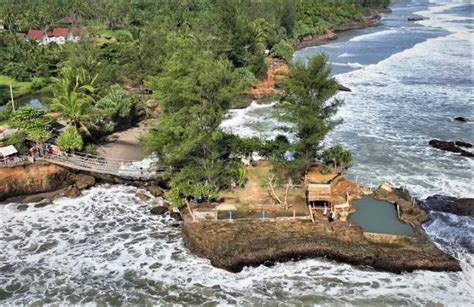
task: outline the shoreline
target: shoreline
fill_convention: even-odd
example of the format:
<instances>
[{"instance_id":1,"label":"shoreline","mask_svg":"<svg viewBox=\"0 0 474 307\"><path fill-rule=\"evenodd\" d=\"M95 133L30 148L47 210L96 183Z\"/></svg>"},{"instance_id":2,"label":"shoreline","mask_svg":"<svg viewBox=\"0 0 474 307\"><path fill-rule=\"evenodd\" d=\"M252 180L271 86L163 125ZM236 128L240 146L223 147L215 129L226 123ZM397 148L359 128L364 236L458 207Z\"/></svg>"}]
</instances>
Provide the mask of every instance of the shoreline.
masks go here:
<instances>
[{"instance_id":1,"label":"shoreline","mask_svg":"<svg viewBox=\"0 0 474 307\"><path fill-rule=\"evenodd\" d=\"M194 254L210 260L212 265L234 273L239 272L246 266L270 265L277 263L322 257L332 260L358 266L369 266L376 270L395 273L410 272L418 270L441 271L461 271L461 267L456 259L437 248L421 226L427 219L427 215L418 205L412 203L410 195L402 189L387 189L382 185L371 197L398 205L400 212L400 219L410 225L415 233L410 236L403 236L367 233L361 227L348 222L319 220L314 223L309 219L295 218L240 220L194 221L187 209L182 209L184 242L186 247Z\"/></svg>"},{"instance_id":2,"label":"shoreline","mask_svg":"<svg viewBox=\"0 0 474 307\"><path fill-rule=\"evenodd\" d=\"M186 208L180 209L180 217L183 221L182 226L182 233L185 244L192 254L209 259L213 266L237 273L247 266L270 265L276 263L321 257L358 266L369 266L376 270L398 273L420 270L441 271L460 271L461 267L456 259L437 248L421 226L428 220L427 215L417 202L413 202L407 191L382 185L374 192L368 194L365 188L343 178L338 180L334 189L340 193L351 189L351 200L367 196L397 205L399 212L399 219L412 226L414 233L410 236L367 233L360 227L349 222L337 220L331 223L324 219L317 219L314 224L308 216L270 218L263 220L259 218L228 220L210 220L194 221ZM89 174L71 172L63 168L46 163L39 163L11 168L13 173L23 173L17 179L16 190L23 183L28 182L25 178L32 170L25 171L30 168L38 168L42 170L43 177L35 183L29 181L30 185L37 184L36 194L25 196L10 195L3 203L17 202L17 211L25 210L24 202L33 203L36 208L47 206L55 199L61 197L74 198L80 196L82 190L90 188L97 183L107 181ZM159 184L143 183L137 186L145 189L158 199L165 194ZM152 213L161 215L168 212L167 206L152 207ZM136 196L143 202L149 201L150 197L140 191ZM111 183L123 183L135 185L131 182L115 182Z\"/></svg>"},{"instance_id":3,"label":"shoreline","mask_svg":"<svg viewBox=\"0 0 474 307\"><path fill-rule=\"evenodd\" d=\"M270 57L268 57L269 68L267 73L267 77L248 89L233 102L231 109L243 109L247 107L254 101L260 104L267 104L272 102L278 94L279 89L284 81L282 79L288 74L288 66L280 60ZM371 27L379 27L381 18L380 14L385 13L392 13L391 9L379 9L373 11L362 20L348 23L334 28L323 34L317 35L308 35L295 41L292 45L295 53L303 49L317 46L321 46L344 39L352 38L358 36L355 31ZM352 91L340 83L338 91ZM275 69L273 66L277 66Z\"/></svg>"}]
</instances>

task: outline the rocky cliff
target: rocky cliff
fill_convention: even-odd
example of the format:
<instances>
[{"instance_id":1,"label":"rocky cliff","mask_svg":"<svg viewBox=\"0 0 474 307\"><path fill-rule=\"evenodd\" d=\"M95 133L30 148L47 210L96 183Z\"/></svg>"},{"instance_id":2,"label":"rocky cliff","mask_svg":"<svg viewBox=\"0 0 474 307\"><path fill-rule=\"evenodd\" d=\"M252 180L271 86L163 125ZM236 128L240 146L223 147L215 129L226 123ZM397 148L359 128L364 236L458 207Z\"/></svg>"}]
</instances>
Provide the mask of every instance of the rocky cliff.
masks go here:
<instances>
[{"instance_id":1,"label":"rocky cliff","mask_svg":"<svg viewBox=\"0 0 474 307\"><path fill-rule=\"evenodd\" d=\"M62 167L46 163L36 162L37 163L11 167L0 168L0 202L10 197L21 195L27 195L52 191L67 187L69 185L73 182L73 174Z\"/></svg>"},{"instance_id":2,"label":"rocky cliff","mask_svg":"<svg viewBox=\"0 0 474 307\"><path fill-rule=\"evenodd\" d=\"M410 201L409 195L404 195L404 191L398 190L389 191L381 189L376 194L382 199L389 200L399 205L402 219L410 223L414 230L415 234L409 237L400 236L389 242L376 242L367 238L360 227L346 222L337 221L330 223L325 220L318 220L315 224L308 220L293 219L273 221L269 220L225 221L215 221L193 222L186 210L182 211L184 222L183 230L186 246L195 254L210 259L213 265L233 272L239 272L243 267L313 257L324 257L356 265L367 265L377 269L397 273L418 270L447 271L457 271L461 270L457 261L437 248L426 235L421 227L421 223L426 220L426 214L415 204Z\"/></svg>"}]
</instances>

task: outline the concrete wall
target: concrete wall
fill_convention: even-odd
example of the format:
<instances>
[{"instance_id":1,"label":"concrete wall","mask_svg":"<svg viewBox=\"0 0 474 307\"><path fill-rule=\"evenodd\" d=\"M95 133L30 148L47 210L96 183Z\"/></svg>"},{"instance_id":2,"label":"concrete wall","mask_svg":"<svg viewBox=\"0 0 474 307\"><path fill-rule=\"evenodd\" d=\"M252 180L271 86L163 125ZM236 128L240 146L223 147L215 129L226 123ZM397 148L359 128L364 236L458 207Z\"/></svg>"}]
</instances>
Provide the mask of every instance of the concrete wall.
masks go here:
<instances>
[{"instance_id":1,"label":"concrete wall","mask_svg":"<svg viewBox=\"0 0 474 307\"><path fill-rule=\"evenodd\" d=\"M364 237L369 241L375 243L380 243L397 244L411 242L413 239L413 237L407 236L398 235L384 234L379 233L363 232Z\"/></svg>"}]
</instances>

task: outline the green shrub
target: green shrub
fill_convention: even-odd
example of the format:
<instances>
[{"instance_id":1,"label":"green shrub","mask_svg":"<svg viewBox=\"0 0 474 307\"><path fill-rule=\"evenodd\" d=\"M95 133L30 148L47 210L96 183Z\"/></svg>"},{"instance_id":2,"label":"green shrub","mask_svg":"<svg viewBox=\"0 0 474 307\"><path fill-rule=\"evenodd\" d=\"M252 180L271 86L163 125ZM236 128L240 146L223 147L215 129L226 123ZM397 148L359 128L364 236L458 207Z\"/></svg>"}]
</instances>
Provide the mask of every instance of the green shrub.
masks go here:
<instances>
[{"instance_id":1,"label":"green shrub","mask_svg":"<svg viewBox=\"0 0 474 307\"><path fill-rule=\"evenodd\" d=\"M329 166L325 165L322 168L321 166L320 173L324 175L331 173L331 168Z\"/></svg>"},{"instance_id":2,"label":"green shrub","mask_svg":"<svg viewBox=\"0 0 474 307\"><path fill-rule=\"evenodd\" d=\"M332 164L336 167L340 167L344 170L347 169L351 167L353 162L352 153L348 150L344 150L341 145L337 145L335 146L330 148L324 151L322 155L323 160L325 164Z\"/></svg>"},{"instance_id":3,"label":"green shrub","mask_svg":"<svg viewBox=\"0 0 474 307\"><path fill-rule=\"evenodd\" d=\"M47 83L45 79L43 78L34 77L31 81L31 88L36 91L37 91L47 86Z\"/></svg>"},{"instance_id":4,"label":"green shrub","mask_svg":"<svg viewBox=\"0 0 474 307\"><path fill-rule=\"evenodd\" d=\"M244 187L245 184L247 180L247 169L244 165L240 165L238 169L238 183L239 187Z\"/></svg>"},{"instance_id":5,"label":"green shrub","mask_svg":"<svg viewBox=\"0 0 474 307\"><path fill-rule=\"evenodd\" d=\"M129 31L121 30L116 32L115 31L114 35L117 41L117 42L124 43L133 41L133 39L132 35Z\"/></svg>"},{"instance_id":6,"label":"green shrub","mask_svg":"<svg viewBox=\"0 0 474 307\"><path fill-rule=\"evenodd\" d=\"M96 156L99 155L99 151L97 146L93 144L89 144L85 146L85 150L84 150L87 154Z\"/></svg>"},{"instance_id":7,"label":"green shrub","mask_svg":"<svg viewBox=\"0 0 474 307\"><path fill-rule=\"evenodd\" d=\"M272 56L282 59L289 63L292 59L294 50L292 46L287 42L285 40L281 40L280 42L276 44L272 47L271 52Z\"/></svg>"},{"instance_id":8,"label":"green shrub","mask_svg":"<svg viewBox=\"0 0 474 307\"><path fill-rule=\"evenodd\" d=\"M69 151L82 150L83 146L83 141L81 135L80 135L75 127L71 125L68 125L65 129L58 137L56 141L56 145L62 150L69 152Z\"/></svg>"}]
</instances>

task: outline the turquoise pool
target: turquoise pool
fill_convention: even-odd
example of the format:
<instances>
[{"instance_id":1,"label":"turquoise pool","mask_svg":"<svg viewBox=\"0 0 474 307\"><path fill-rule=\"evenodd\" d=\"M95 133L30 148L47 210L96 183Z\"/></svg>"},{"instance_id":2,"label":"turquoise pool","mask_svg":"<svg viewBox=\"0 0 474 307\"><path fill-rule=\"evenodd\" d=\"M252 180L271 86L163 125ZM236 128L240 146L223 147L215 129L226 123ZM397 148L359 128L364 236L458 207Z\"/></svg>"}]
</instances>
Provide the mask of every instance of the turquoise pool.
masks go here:
<instances>
[{"instance_id":1,"label":"turquoise pool","mask_svg":"<svg viewBox=\"0 0 474 307\"><path fill-rule=\"evenodd\" d=\"M353 201L353 206L357 211L349 216L349 222L361 226L364 231L368 232L388 234L399 235L412 235L413 231L412 227L398 219L397 211L395 206L387 202L378 200L371 198L364 198Z\"/></svg>"}]
</instances>

